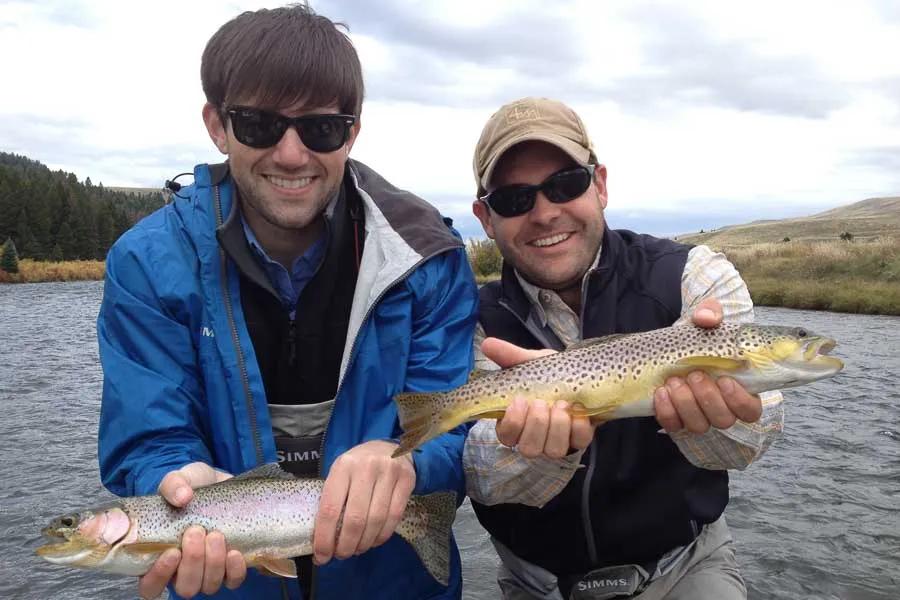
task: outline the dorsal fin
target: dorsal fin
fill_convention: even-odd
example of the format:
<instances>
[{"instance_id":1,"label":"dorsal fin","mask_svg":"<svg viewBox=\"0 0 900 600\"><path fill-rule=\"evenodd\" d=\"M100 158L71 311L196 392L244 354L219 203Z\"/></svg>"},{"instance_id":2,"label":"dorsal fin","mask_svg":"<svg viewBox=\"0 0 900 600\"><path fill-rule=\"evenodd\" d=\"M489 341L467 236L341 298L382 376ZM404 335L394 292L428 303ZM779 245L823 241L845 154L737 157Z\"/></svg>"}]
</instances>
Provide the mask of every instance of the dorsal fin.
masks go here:
<instances>
[{"instance_id":1,"label":"dorsal fin","mask_svg":"<svg viewBox=\"0 0 900 600\"><path fill-rule=\"evenodd\" d=\"M605 336L590 338L575 342L567 347L566 350L569 350L583 348L608 343L619 338L635 335L632 333L618 333L616 334L612 334Z\"/></svg>"},{"instance_id":2,"label":"dorsal fin","mask_svg":"<svg viewBox=\"0 0 900 600\"><path fill-rule=\"evenodd\" d=\"M269 478L282 479L297 479L294 475L284 470L279 463L266 463L238 475L233 478L237 480L242 479Z\"/></svg>"}]
</instances>

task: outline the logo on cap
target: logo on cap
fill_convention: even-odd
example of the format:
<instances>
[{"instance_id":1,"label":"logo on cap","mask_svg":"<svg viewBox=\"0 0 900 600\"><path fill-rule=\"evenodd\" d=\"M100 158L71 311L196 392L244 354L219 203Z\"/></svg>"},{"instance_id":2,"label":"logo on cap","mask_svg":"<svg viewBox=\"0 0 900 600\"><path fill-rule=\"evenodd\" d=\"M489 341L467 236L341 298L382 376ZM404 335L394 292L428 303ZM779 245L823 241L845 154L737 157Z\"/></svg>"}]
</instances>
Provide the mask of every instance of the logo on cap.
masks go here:
<instances>
[{"instance_id":1,"label":"logo on cap","mask_svg":"<svg viewBox=\"0 0 900 600\"><path fill-rule=\"evenodd\" d=\"M536 103L532 101L513 104L506 113L506 118L507 124L511 125L521 121L534 120L540 119L542 116Z\"/></svg>"}]
</instances>

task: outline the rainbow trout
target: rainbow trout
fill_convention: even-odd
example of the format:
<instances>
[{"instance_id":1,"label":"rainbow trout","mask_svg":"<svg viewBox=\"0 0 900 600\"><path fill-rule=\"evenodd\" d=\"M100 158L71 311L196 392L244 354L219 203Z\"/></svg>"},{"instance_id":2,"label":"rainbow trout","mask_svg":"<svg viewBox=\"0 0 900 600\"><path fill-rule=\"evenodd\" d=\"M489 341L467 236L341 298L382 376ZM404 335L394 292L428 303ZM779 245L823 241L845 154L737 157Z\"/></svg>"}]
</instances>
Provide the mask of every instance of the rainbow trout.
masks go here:
<instances>
[{"instance_id":1,"label":"rainbow trout","mask_svg":"<svg viewBox=\"0 0 900 600\"><path fill-rule=\"evenodd\" d=\"M614 335L582 341L560 352L499 371L475 371L466 384L448 392L426 393L406 393L395 396L403 434L394 456L405 454L425 442L467 421L483 418L500 418L515 397L568 402L570 415L590 417L593 422L654 415L653 392L671 376L683 376L695 370L703 371L714 377L730 376L751 393L797 386L835 375L844 367L840 360L826 355L837 345L835 341L798 328L744 324L724 323L717 328L705 329L688 324L639 333Z\"/></svg>"},{"instance_id":2,"label":"rainbow trout","mask_svg":"<svg viewBox=\"0 0 900 600\"><path fill-rule=\"evenodd\" d=\"M179 547L181 536L188 526L197 525L222 532L230 549L240 550L248 564L268 573L289 577L297 577L293 557L312 554L313 527L324 480L296 478L275 464L268 464L223 482L196 489L190 503L182 509L174 508L158 495L122 498L103 506L60 517L41 532L56 541L37 548L36 553L49 562L134 576L143 575L166 549ZM412 546L430 574L443 585L448 585L450 552L449 541L456 510L456 495L450 491L410 498L403 519L395 531Z\"/></svg>"}]
</instances>

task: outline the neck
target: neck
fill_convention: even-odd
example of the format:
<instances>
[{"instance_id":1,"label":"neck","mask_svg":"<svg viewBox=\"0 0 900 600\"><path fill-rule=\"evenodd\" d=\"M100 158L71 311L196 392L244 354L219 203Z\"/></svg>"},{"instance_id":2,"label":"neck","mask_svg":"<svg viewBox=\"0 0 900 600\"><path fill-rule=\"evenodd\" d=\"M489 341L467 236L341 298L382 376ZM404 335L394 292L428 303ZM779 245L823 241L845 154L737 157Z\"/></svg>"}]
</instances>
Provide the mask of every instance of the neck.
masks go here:
<instances>
[{"instance_id":1,"label":"neck","mask_svg":"<svg viewBox=\"0 0 900 600\"><path fill-rule=\"evenodd\" d=\"M324 227L324 216L320 215L305 227L298 229L287 229L271 224L251 210L246 212L244 216L257 239L269 257L283 266L290 272L296 259L303 255L322 234Z\"/></svg>"},{"instance_id":2,"label":"neck","mask_svg":"<svg viewBox=\"0 0 900 600\"><path fill-rule=\"evenodd\" d=\"M577 315L581 315L581 300L582 302L581 286L580 281L579 283L563 289L556 290L559 296L572 310Z\"/></svg>"}]
</instances>

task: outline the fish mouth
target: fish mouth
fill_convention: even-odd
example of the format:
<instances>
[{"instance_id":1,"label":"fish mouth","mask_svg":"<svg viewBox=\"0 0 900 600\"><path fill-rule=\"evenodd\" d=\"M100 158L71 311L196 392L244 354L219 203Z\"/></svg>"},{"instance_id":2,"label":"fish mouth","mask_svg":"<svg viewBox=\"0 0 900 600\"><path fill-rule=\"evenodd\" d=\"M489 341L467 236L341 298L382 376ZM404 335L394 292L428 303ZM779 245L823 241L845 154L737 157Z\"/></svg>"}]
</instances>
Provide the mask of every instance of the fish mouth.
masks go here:
<instances>
[{"instance_id":1,"label":"fish mouth","mask_svg":"<svg viewBox=\"0 0 900 600\"><path fill-rule=\"evenodd\" d=\"M84 554L87 549L83 541L78 539L70 538L62 538L66 541L54 543L47 543L35 549L35 554L52 562L57 562L52 559L66 559L77 560L80 555ZM47 536L56 541L60 536Z\"/></svg>"},{"instance_id":2,"label":"fish mouth","mask_svg":"<svg viewBox=\"0 0 900 600\"><path fill-rule=\"evenodd\" d=\"M844 367L844 363L839 359L828 354L837 346L836 341L830 338L822 337L812 337L800 349L803 361L808 367L813 367L818 371L827 371L833 373L840 371Z\"/></svg>"}]
</instances>

